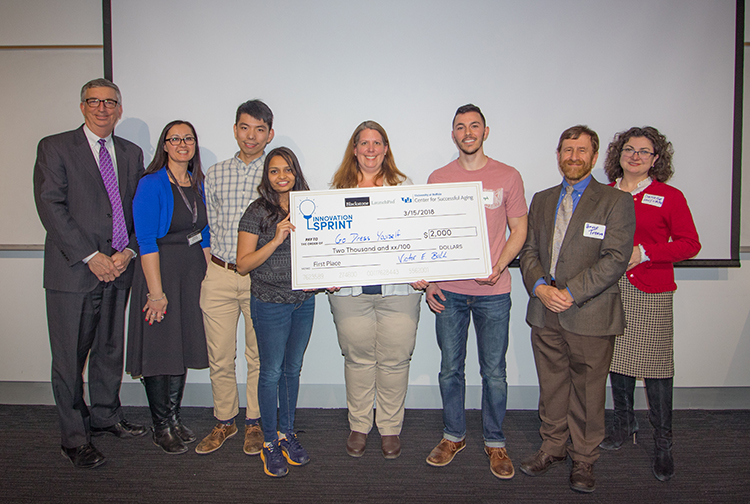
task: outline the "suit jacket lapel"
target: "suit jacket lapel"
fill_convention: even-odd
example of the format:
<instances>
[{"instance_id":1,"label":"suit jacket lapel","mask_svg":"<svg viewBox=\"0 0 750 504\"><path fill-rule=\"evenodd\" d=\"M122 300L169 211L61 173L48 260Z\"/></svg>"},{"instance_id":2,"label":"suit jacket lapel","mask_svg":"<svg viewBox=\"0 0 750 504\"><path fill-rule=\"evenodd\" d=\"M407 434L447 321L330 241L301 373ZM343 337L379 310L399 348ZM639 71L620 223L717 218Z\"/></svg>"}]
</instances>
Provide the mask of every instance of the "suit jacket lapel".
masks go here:
<instances>
[{"instance_id":1,"label":"suit jacket lapel","mask_svg":"<svg viewBox=\"0 0 750 504\"><path fill-rule=\"evenodd\" d=\"M118 188L122 199L124 200L127 189L128 179L128 172L127 168L128 158L129 158L125 144L117 137L113 136L113 140L115 147L115 155L117 163Z\"/></svg>"},{"instance_id":2,"label":"suit jacket lapel","mask_svg":"<svg viewBox=\"0 0 750 504\"><path fill-rule=\"evenodd\" d=\"M106 189L98 165L97 160L94 158L92 150L83 130L83 125L76 132L73 153L76 159L76 166L80 167L87 172L93 178L100 189L106 193Z\"/></svg>"}]
</instances>

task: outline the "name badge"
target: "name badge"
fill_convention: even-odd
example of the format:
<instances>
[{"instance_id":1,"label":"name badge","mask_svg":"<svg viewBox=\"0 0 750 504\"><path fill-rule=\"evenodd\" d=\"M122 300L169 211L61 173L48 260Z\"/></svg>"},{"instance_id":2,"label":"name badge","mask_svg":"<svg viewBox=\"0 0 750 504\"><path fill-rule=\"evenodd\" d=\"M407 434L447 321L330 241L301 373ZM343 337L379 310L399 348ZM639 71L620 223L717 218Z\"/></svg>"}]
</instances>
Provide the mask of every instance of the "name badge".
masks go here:
<instances>
[{"instance_id":1,"label":"name badge","mask_svg":"<svg viewBox=\"0 0 750 504\"><path fill-rule=\"evenodd\" d=\"M494 200L494 191L485 189L482 193L483 204L486 206L492 205L492 204Z\"/></svg>"},{"instance_id":2,"label":"name badge","mask_svg":"<svg viewBox=\"0 0 750 504\"><path fill-rule=\"evenodd\" d=\"M664 201L664 196L660 196L649 194L644 194L642 201L643 204L652 205L652 206L661 207Z\"/></svg>"},{"instance_id":3,"label":"name badge","mask_svg":"<svg viewBox=\"0 0 750 504\"><path fill-rule=\"evenodd\" d=\"M188 239L189 246L191 246L202 241L202 235L201 230L195 230L187 235L187 241Z\"/></svg>"},{"instance_id":4,"label":"name badge","mask_svg":"<svg viewBox=\"0 0 750 504\"><path fill-rule=\"evenodd\" d=\"M482 195L483 202L484 206L489 209L493 209L497 208L501 206L503 201L503 188L495 190L490 190L484 189Z\"/></svg>"},{"instance_id":5,"label":"name badge","mask_svg":"<svg viewBox=\"0 0 750 504\"><path fill-rule=\"evenodd\" d=\"M585 223L583 234L584 237L594 238L602 240L605 237L606 227L605 225L596 224L592 223Z\"/></svg>"}]
</instances>

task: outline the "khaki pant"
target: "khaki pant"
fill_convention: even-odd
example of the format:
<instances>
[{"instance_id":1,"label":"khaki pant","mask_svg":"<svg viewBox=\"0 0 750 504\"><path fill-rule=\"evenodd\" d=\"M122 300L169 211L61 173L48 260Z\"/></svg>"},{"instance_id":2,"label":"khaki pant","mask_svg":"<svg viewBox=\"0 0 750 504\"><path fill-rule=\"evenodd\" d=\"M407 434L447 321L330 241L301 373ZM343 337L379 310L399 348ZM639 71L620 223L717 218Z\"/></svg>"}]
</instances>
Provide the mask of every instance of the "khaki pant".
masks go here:
<instances>
[{"instance_id":1,"label":"khaki pant","mask_svg":"<svg viewBox=\"0 0 750 504\"><path fill-rule=\"evenodd\" d=\"M247 363L247 399L246 418L260 418L257 394L258 389L259 361L257 342L250 315L250 275L242 276L210 261L202 286L200 303L203 314L210 368L210 375L214 405L214 416L219 420L230 420L239 414L239 401L235 365L237 349L237 329L240 313L244 315L245 329L245 356Z\"/></svg>"},{"instance_id":2,"label":"khaki pant","mask_svg":"<svg viewBox=\"0 0 750 504\"><path fill-rule=\"evenodd\" d=\"M358 296L328 296L338 335L338 339L345 361L345 376L349 422L351 430L368 434L373 424L373 405L377 408L376 424L381 435L400 435L404 414L404 403L408 385L410 360L415 346L421 299L420 292L404 296L387 296L362 294Z\"/></svg>"}]
</instances>

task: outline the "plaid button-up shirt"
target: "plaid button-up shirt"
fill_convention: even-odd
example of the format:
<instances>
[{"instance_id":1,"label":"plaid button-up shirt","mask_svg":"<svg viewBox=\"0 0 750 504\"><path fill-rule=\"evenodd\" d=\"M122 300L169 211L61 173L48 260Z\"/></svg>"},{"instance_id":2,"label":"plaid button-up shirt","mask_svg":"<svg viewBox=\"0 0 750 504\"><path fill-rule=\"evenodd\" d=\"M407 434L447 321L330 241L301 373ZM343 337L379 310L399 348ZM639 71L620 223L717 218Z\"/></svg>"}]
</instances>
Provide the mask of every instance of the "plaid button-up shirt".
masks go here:
<instances>
[{"instance_id":1,"label":"plaid button-up shirt","mask_svg":"<svg viewBox=\"0 0 750 504\"><path fill-rule=\"evenodd\" d=\"M237 152L234 157L211 166L207 171L205 181L206 204L211 237L211 253L226 262L231 263L236 263L236 259L238 235L238 224L243 214L252 201L259 197L258 188L262 178L263 167L266 156L265 151L260 157L253 161L249 165L240 160Z\"/></svg>"}]
</instances>

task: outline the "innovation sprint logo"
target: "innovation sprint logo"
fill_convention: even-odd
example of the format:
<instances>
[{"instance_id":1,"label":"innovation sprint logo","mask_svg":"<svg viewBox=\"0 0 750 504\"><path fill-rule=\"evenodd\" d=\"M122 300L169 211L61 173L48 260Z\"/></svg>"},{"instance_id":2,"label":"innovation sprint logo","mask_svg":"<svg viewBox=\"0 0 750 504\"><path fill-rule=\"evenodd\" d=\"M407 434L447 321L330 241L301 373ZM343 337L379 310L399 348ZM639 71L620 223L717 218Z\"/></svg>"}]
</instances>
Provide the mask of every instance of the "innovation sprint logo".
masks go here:
<instances>
[{"instance_id":1,"label":"innovation sprint logo","mask_svg":"<svg viewBox=\"0 0 750 504\"><path fill-rule=\"evenodd\" d=\"M299 202L298 209L306 221L306 229L314 231L351 229L353 218L351 214L315 215L317 208L315 203L312 199L306 198Z\"/></svg>"},{"instance_id":2,"label":"innovation sprint logo","mask_svg":"<svg viewBox=\"0 0 750 504\"><path fill-rule=\"evenodd\" d=\"M313 200L306 198L299 203L298 208L300 212L306 221L307 229L309 230L313 229L310 225L310 220L316 209L316 206Z\"/></svg>"}]
</instances>

